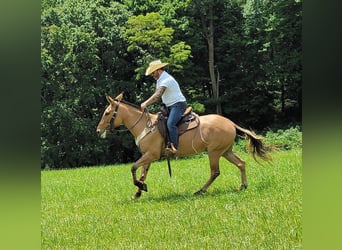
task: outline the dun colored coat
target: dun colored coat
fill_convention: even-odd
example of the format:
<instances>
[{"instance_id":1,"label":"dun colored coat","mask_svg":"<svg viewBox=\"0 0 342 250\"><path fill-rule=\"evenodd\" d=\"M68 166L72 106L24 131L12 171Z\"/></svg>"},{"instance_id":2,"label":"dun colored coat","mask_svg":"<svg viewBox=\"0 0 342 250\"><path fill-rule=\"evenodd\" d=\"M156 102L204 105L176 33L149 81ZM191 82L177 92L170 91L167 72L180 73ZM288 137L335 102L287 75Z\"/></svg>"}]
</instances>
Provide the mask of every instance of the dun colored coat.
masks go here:
<instances>
[{"instance_id":1,"label":"dun colored coat","mask_svg":"<svg viewBox=\"0 0 342 250\"><path fill-rule=\"evenodd\" d=\"M236 129L242 132L249 138L249 147L255 161L257 156L267 161L271 158L262 142L262 138L251 131L240 127L230 120L222 116L214 114L208 115L200 116L200 122L197 128L187 131L179 137L179 145L176 157L188 156L202 152L207 151L209 159L211 173L208 180L201 189L193 194L201 194L206 192L208 188L220 174L219 163L220 157L223 157L236 166L241 171L241 183L240 190L248 187L246 175L245 162L236 155L232 150L236 135ZM133 165L131 170L134 184L139 188L132 198L135 199L140 197L143 191L147 191L147 186L145 182L150 165L153 161L158 160L165 155L165 143L163 138L156 127L151 125L157 120L157 115L146 112L142 112L138 106L129 103L123 100L123 93L114 98L106 95L109 105L104 112L100 121L97 127L97 133L101 138L105 138L111 130L123 124L132 134L135 138L142 155ZM139 167L142 167L141 176L137 180L136 172Z\"/></svg>"}]
</instances>

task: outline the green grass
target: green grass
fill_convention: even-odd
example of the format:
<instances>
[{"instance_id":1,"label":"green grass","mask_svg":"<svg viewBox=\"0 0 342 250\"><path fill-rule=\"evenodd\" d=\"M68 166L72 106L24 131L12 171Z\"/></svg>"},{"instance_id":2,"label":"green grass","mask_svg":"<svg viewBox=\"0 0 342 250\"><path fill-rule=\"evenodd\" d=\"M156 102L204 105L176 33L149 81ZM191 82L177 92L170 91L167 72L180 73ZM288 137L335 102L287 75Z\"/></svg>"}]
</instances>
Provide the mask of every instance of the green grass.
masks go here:
<instances>
[{"instance_id":1,"label":"green grass","mask_svg":"<svg viewBox=\"0 0 342 250\"><path fill-rule=\"evenodd\" d=\"M172 160L173 178L169 179L166 161L152 163L147 179L148 191L138 200L133 201L129 198L137 191L132 182L130 169L132 164L112 166L41 172L41 229L42 249L302 249L302 206L301 149L273 153L274 165L259 166L250 156L242 152L237 154L246 161L249 186L247 190L237 191L240 184L240 174L237 168L223 159L221 161L221 174L204 195L198 196L191 195L206 182L209 176L208 158L204 155L188 159Z\"/></svg>"}]
</instances>

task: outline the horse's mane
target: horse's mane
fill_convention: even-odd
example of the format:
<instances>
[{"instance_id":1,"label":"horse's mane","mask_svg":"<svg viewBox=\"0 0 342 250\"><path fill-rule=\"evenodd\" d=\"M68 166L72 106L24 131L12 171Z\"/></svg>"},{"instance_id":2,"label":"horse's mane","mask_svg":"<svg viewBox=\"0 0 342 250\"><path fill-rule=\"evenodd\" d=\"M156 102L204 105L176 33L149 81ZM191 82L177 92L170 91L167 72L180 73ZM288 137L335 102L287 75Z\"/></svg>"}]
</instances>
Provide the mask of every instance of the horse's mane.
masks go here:
<instances>
[{"instance_id":1,"label":"horse's mane","mask_svg":"<svg viewBox=\"0 0 342 250\"><path fill-rule=\"evenodd\" d=\"M129 102L125 100L121 100L120 101L120 102L121 102L135 108L139 110L140 111L141 111L141 107L140 106ZM114 99L118 102L119 100L118 100Z\"/></svg>"}]
</instances>

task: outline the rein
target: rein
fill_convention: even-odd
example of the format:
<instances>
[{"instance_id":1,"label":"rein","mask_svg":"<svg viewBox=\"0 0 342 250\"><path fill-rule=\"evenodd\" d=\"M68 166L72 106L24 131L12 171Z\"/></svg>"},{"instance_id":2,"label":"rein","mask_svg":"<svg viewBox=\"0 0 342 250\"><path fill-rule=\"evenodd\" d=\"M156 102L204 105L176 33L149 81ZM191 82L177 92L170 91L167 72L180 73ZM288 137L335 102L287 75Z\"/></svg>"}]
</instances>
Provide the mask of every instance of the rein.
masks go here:
<instances>
[{"instance_id":1,"label":"rein","mask_svg":"<svg viewBox=\"0 0 342 250\"><path fill-rule=\"evenodd\" d=\"M150 127L151 125L151 121L149 113L147 108L143 111L135 123L130 127L125 129L119 130L115 130L115 128L113 128L113 125L116 118L116 116L118 112L121 101L116 99L114 100L118 102L115 109L115 110L108 126L110 131L111 132L113 133L114 131L121 132L125 132L130 130L134 128L141 120L145 112L147 116L147 127ZM123 103L130 104L130 103L122 101ZM135 105L134 107L136 107Z\"/></svg>"}]
</instances>

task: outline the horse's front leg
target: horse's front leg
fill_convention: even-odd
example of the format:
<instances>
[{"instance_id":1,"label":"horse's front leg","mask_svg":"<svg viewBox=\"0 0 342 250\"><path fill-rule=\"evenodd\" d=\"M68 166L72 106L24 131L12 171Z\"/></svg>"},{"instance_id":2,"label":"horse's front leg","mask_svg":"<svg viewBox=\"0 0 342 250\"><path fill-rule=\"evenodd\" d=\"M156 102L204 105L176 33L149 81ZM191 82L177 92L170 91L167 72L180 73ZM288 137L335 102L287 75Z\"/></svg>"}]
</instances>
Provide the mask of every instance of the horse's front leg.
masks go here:
<instances>
[{"instance_id":1,"label":"horse's front leg","mask_svg":"<svg viewBox=\"0 0 342 250\"><path fill-rule=\"evenodd\" d=\"M141 195L142 191L146 191L147 193L147 184L145 183L144 182L146 178L148 169L153 159L152 160L150 156L146 152L138 161L134 163L131 169L133 181L133 184L138 187L138 191L136 193L132 198L133 199L139 198ZM142 167L141 176L139 180L138 180L136 176L136 172L137 170L141 165Z\"/></svg>"},{"instance_id":2,"label":"horse's front leg","mask_svg":"<svg viewBox=\"0 0 342 250\"><path fill-rule=\"evenodd\" d=\"M141 166L139 165L133 164L131 171L132 171L133 183L136 186L140 189L144 191L147 191L147 186L143 181L142 182L140 177L139 181L136 177L136 173L137 169ZM143 166L142 172L145 172L144 168Z\"/></svg>"},{"instance_id":3,"label":"horse's front leg","mask_svg":"<svg viewBox=\"0 0 342 250\"><path fill-rule=\"evenodd\" d=\"M146 179L147 175L150 165L149 163L148 165L142 166L141 175L139 179L139 182L143 183L143 188L140 188L138 185L138 189L134 196L131 198L135 199L140 197L142 193L142 191L146 191L147 193L147 184L144 183L144 182Z\"/></svg>"}]
</instances>

